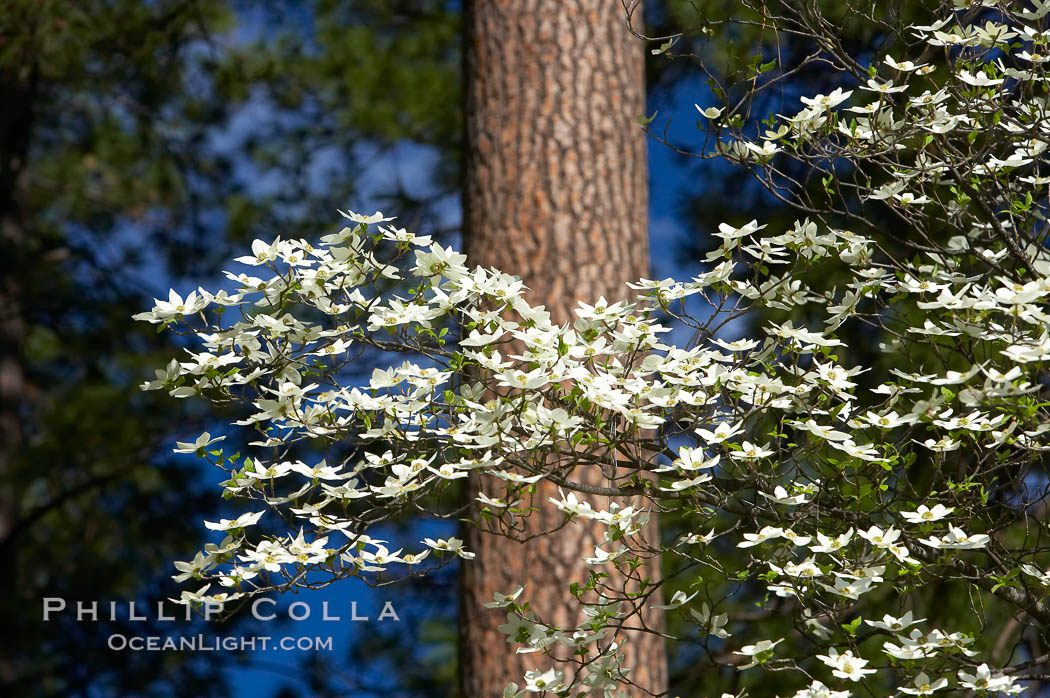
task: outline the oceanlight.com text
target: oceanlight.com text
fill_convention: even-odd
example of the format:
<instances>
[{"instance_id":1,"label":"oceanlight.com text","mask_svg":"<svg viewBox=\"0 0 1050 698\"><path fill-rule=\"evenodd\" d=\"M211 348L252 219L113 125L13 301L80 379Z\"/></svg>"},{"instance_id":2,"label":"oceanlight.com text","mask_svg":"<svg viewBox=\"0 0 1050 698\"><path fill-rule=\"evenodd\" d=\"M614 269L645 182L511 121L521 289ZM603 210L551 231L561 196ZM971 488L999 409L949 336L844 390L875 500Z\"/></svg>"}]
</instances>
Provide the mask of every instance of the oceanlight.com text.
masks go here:
<instances>
[{"instance_id":1,"label":"oceanlight.com text","mask_svg":"<svg viewBox=\"0 0 1050 698\"><path fill-rule=\"evenodd\" d=\"M160 651L204 652L211 651L333 651L333 637L254 636L226 637L202 634L182 636L147 636L118 634L109 635L106 646L113 651L155 652Z\"/></svg>"}]
</instances>

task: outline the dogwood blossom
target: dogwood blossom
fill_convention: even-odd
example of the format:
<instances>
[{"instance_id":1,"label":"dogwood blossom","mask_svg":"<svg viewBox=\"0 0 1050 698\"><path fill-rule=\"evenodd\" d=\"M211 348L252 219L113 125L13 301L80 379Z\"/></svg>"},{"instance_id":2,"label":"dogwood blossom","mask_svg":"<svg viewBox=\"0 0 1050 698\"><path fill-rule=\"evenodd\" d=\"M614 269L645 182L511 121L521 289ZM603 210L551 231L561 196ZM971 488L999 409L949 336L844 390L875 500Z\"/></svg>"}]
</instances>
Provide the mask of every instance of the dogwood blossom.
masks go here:
<instances>
[{"instance_id":1,"label":"dogwood blossom","mask_svg":"<svg viewBox=\"0 0 1050 698\"><path fill-rule=\"evenodd\" d=\"M1014 678L991 671L987 664L982 663L972 674L964 671L959 671L958 678L962 687L980 691L997 692L1016 694L1022 692L1024 687L1016 685Z\"/></svg>"},{"instance_id":2,"label":"dogwood blossom","mask_svg":"<svg viewBox=\"0 0 1050 698\"><path fill-rule=\"evenodd\" d=\"M747 645L742 646L739 650L734 651L734 654L749 658L749 662L739 667L741 670L750 668L763 663L771 656L776 645L783 641L783 637L774 641L767 640L763 640L755 644Z\"/></svg>"},{"instance_id":3,"label":"dogwood blossom","mask_svg":"<svg viewBox=\"0 0 1050 698\"><path fill-rule=\"evenodd\" d=\"M850 649L840 654L836 648L832 647L827 655L820 655L816 657L832 669L832 674L837 677L855 682L860 681L866 675L875 673L874 669L865 668L869 661L858 657Z\"/></svg>"},{"instance_id":4,"label":"dogwood blossom","mask_svg":"<svg viewBox=\"0 0 1050 698\"><path fill-rule=\"evenodd\" d=\"M931 681L930 677L924 672L920 672L914 679L912 686L900 686L898 690L909 695L923 696L930 695L948 686L948 680L943 677Z\"/></svg>"},{"instance_id":5,"label":"dogwood blossom","mask_svg":"<svg viewBox=\"0 0 1050 698\"><path fill-rule=\"evenodd\" d=\"M915 511L907 512L901 512L901 516L909 522L914 524L935 522L942 519L954 511L954 508L945 506L938 503L931 508L924 505L919 505Z\"/></svg>"}]
</instances>

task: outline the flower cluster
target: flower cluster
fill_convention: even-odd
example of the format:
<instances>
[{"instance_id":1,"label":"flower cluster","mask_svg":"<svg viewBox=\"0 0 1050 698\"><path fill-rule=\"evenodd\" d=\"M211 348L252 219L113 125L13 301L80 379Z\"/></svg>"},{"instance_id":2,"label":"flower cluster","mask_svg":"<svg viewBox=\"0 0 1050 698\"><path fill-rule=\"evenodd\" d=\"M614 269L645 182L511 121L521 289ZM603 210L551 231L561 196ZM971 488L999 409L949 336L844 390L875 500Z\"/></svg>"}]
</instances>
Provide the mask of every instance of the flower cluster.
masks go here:
<instances>
[{"instance_id":1,"label":"flower cluster","mask_svg":"<svg viewBox=\"0 0 1050 698\"><path fill-rule=\"evenodd\" d=\"M530 305L520 280L500 270L469 267L458 252L390 225L387 218L346 213L351 225L314 243L296 239L257 241L240 261L260 276L228 272L228 289L175 294L137 318L191 335L187 352L143 387L242 408L236 424L255 434L249 455L229 454L209 434L178 446L226 469L225 496L256 502L246 514L206 524L227 537L177 566L186 602L222 601L354 576L377 582L473 555L459 539L424 539L407 551L376 536L377 525L404 511L458 516L443 504L458 479L478 479L477 525L494 534L515 536L534 507L557 507L570 525L583 520L603 536L586 564L630 576L658 555L673 572L659 583L612 584L602 574L570 581L589 621L580 627L556 627L527 607L520 587L488 604L508 617L500 629L519 651L551 654L551 667L527 674L506 695L600 690L612 696L631 682L621 657L641 608L652 604L681 619L711 664L737 671L779 670L800 688L797 696L902 695L929 695L948 688L1016 694L1036 667L1001 649L1046 634L1050 616L1048 489L1043 453L1050 445L1046 365L1050 358L1050 262L1045 151L1050 143L1048 6L1021 11L1006 2L948 7L942 22L908 28L918 42L916 56L886 55L855 74L856 84L802 99L800 112L775 118L763 138L748 139L728 106L701 110L719 139L718 155L759 170L771 189L799 199L812 214L779 231L760 223L722 224L703 272L688 280L638 280L632 301L579 303L575 322L556 326L543 308ZM972 619L939 628L921 618L933 588L972 602ZM670 511L687 529L671 546L645 538L645 522ZM823 194L804 191L785 163L792 160L828 174ZM352 363L365 349L396 358L355 384ZM698 332L689 346L667 345L668 318L690 323ZM878 359L863 365L850 339L867 331ZM577 670L562 672L551 650L559 645L577 651ZM698 319L682 310L693 295L713 311ZM560 488L560 496L541 502L535 484L545 480ZM741 318L750 336L732 341L721 332Z\"/></svg>"}]
</instances>

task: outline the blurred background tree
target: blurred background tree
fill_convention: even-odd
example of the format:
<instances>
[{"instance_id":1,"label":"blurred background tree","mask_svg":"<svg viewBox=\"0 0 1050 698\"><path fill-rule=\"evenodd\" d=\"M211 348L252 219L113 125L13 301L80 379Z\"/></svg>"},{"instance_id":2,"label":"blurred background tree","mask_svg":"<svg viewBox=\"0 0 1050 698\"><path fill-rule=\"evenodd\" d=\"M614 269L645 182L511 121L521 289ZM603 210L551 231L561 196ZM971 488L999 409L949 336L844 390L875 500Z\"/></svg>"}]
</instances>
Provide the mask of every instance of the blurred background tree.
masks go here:
<instances>
[{"instance_id":1,"label":"blurred background tree","mask_svg":"<svg viewBox=\"0 0 1050 698\"><path fill-rule=\"evenodd\" d=\"M593 302L600 296L612 303L629 298L628 282L649 276L648 189L645 137L631 123L645 109L644 46L628 32L622 7L607 0L522 0L512 3L467 0L465 94L466 135L463 245L469 265L512 270L529 289L528 302L546 308L555 324L573 323L578 301ZM540 482L521 507L536 510L524 519L521 531L509 532L484 524L464 527L464 541L477 558L461 568L460 675L463 695L472 698L500 695L508 682L551 665L546 654L516 653L498 627L507 619L503 609L485 609L483 605L520 584L529 590L530 610L562 628L584 627L591 619L567 601L569 580L584 584L591 572L584 561L604 538L601 525L564 527L564 513L549 503L559 497L560 488L552 482ZM667 681L662 612L656 599L635 622L655 632L635 632L623 649L623 668L637 687L632 694L664 693ZM659 558L627 577L609 565L607 583L614 588L660 578ZM564 458L565 477L599 487L609 483L601 469L575 468ZM483 477L470 477L471 520L479 521ZM528 351L516 343L500 348L508 358ZM646 537L659 539L658 520L646 524ZM570 650L552 647L552 656L568 661Z\"/></svg>"},{"instance_id":2,"label":"blurred background tree","mask_svg":"<svg viewBox=\"0 0 1050 698\"><path fill-rule=\"evenodd\" d=\"M449 234L455 228L460 124L458 12L450 3L424 0L379 0L249 3L196 0L11 0L0 12L0 274L0 540L4 564L2 599L5 628L0 677L3 695L232 695L223 672L232 659L225 654L135 653L107 651L104 638L128 626L125 622L75 623L68 617L41 623L41 597L56 596L71 600L154 600L175 594L171 562L199 547L201 519L218 513L212 474L170 455L172 442L207 426L191 403L178 407L137 390L146 368L174 350L129 317L168 285L192 288L198 279L218 277L218 261L253 237L312 236L329 226L337 207L379 205L420 229Z\"/></svg>"}]
</instances>

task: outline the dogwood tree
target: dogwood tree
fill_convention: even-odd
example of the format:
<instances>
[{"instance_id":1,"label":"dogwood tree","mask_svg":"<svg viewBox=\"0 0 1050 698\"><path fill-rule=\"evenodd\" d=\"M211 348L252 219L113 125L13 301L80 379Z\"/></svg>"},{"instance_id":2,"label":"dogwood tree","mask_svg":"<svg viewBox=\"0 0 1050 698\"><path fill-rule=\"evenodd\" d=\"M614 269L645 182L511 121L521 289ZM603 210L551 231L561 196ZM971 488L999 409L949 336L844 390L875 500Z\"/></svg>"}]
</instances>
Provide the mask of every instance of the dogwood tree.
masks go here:
<instances>
[{"instance_id":1,"label":"dogwood tree","mask_svg":"<svg viewBox=\"0 0 1050 698\"><path fill-rule=\"evenodd\" d=\"M856 58L839 52L833 28L814 7L779 16L762 3L764 21L814 41L813 60L842 72L842 85L826 94L807 95L756 127L745 117L777 79L755 79L741 99L698 108L711 147L704 153L749 168L768 189L801 210L794 225L773 230L761 220L717 226L720 243L693 279L638 280L634 302L580 302L572 325L553 325L545 309L530 305L513 270L469 268L458 252L401 229L382 216L345 213L347 226L317 241L289 238L255 242L224 290L172 294L139 318L186 335L187 350L144 387L246 409L233 426L255 436L247 454L231 454L209 433L179 446L228 471L223 496L247 503L238 518L206 523L227 536L177 567L187 603L222 603L354 577L380 585L473 555L457 538L427 539L395 550L379 533L383 522L405 512L459 518L455 480L479 477L483 509L472 525L512 537L537 507L558 507L567 527L584 519L604 526L588 578L565 580L565 599L584 606L589 623L559 628L529 609L527 588L508 589L489 603L516 651L550 655L548 668L513 678L504 695L642 695L618 661L625 644L646 631L640 609L657 602L690 630L679 637L718 675L738 675L741 690L764 672L775 672L782 696L923 695L954 692L1021 693L1028 682L1049 680L1050 486L1042 453L1050 448L1048 188L1050 5L986 1L943 4L936 22L901 28L889 51ZM685 527L675 540L645 540L642 524L657 514L674 515ZM353 364L366 347L390 360L356 385ZM859 332L878 350L878 366L850 362ZM664 341L673 321L693 327L694 341L680 347ZM674 572L655 582L637 572L655 557ZM534 495L540 479L559 485L561 496L541 502ZM937 609L947 598L963 600L967 612L946 618ZM598 469L605 485L582 484L579 473Z\"/></svg>"}]
</instances>

